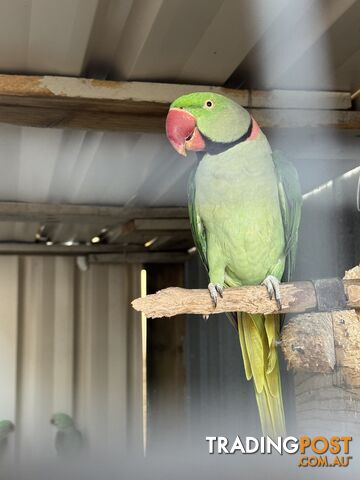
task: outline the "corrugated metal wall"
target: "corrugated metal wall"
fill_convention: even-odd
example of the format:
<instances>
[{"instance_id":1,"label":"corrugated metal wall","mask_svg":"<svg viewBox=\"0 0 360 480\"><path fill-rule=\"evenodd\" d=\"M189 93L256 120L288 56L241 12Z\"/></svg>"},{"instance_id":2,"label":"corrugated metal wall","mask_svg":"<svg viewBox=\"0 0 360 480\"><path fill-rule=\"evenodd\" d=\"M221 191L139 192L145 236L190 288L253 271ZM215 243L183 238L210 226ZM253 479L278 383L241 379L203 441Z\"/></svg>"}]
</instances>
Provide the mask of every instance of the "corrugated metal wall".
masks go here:
<instances>
[{"instance_id":1,"label":"corrugated metal wall","mask_svg":"<svg viewBox=\"0 0 360 480\"><path fill-rule=\"evenodd\" d=\"M34 257L1 256L0 261L0 362L3 381L0 399L0 416L14 421L17 427L10 446L18 459L46 459L54 456L54 429L49 422L50 415L56 411L63 411L73 415L92 453L102 453L99 449L108 449L111 442L112 448L123 452L126 445L142 449L142 376L141 317L130 307L130 300L140 295L140 265L91 265L85 273L78 269L74 258L62 257Z\"/></svg>"}]
</instances>

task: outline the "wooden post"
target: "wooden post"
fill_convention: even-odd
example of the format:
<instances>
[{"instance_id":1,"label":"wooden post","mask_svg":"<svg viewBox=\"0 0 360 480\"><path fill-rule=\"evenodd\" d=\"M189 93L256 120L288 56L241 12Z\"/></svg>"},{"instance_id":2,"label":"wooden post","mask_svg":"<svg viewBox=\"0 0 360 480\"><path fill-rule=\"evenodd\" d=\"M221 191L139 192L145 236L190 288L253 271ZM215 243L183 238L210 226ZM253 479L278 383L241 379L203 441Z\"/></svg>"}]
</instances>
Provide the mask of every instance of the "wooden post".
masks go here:
<instances>
[{"instance_id":1,"label":"wooden post","mask_svg":"<svg viewBox=\"0 0 360 480\"><path fill-rule=\"evenodd\" d=\"M149 414L148 419L148 442L149 448L155 449L159 443L164 444L164 439L168 438L170 442L183 441L182 433L180 426L185 424L185 368L184 357L185 317L181 315L175 318L173 322L169 322L164 318L153 318L148 320L147 358ZM170 263L166 264L150 264L146 265L149 292L153 292L167 285L182 285L184 281L184 268L182 264Z\"/></svg>"},{"instance_id":2,"label":"wooden post","mask_svg":"<svg viewBox=\"0 0 360 480\"><path fill-rule=\"evenodd\" d=\"M283 330L282 341L282 347L289 367L295 369L294 383L295 391L297 424L299 434L345 435L358 435L360 427L360 309L323 313L314 313L294 316ZM360 277L360 266L346 272L345 279L349 281Z\"/></svg>"}]
</instances>

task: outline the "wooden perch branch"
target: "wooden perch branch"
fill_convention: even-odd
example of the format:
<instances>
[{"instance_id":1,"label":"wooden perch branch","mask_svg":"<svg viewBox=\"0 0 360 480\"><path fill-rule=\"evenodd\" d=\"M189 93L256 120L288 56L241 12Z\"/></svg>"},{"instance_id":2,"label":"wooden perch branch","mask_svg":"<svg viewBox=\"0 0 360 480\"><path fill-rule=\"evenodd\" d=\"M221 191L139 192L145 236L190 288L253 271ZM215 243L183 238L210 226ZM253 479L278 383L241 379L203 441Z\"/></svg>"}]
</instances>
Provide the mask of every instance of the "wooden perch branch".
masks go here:
<instances>
[{"instance_id":1,"label":"wooden perch branch","mask_svg":"<svg viewBox=\"0 0 360 480\"><path fill-rule=\"evenodd\" d=\"M281 333L281 345L288 367L297 371L330 374L335 371L340 372L343 384L347 387L360 388L360 265L347 272L344 279L323 279L310 282L283 283L280 287L283 309L279 312L275 301L270 299L264 286L251 286L226 289L216 308L212 304L208 291L204 289L192 290L172 287L133 301L132 305L136 310L141 311L149 318L162 317L169 317L180 314L209 314L225 312L243 311L253 313L303 313L290 318Z\"/></svg>"},{"instance_id":2,"label":"wooden perch branch","mask_svg":"<svg viewBox=\"0 0 360 480\"><path fill-rule=\"evenodd\" d=\"M226 312L242 311L250 313L261 313L265 314L276 313L297 313L317 310L319 305L319 292L313 282L308 282L282 283L280 287L283 307L280 312L274 299L270 300L265 286L248 286L225 289L223 298L219 298L218 305L214 308L207 290L203 289L186 289L174 287L167 288L156 293L142 298L135 299L132 304L135 310L143 312L148 318L171 317L180 314L210 314ZM334 292L334 305L331 309L348 308L360 308L360 279L348 279L342 281L343 288L346 297L344 305L336 305L336 297L339 292ZM326 296L328 300L332 298L332 292L328 291ZM330 291L332 283L330 279L329 287ZM328 281L324 280L319 283Z\"/></svg>"}]
</instances>

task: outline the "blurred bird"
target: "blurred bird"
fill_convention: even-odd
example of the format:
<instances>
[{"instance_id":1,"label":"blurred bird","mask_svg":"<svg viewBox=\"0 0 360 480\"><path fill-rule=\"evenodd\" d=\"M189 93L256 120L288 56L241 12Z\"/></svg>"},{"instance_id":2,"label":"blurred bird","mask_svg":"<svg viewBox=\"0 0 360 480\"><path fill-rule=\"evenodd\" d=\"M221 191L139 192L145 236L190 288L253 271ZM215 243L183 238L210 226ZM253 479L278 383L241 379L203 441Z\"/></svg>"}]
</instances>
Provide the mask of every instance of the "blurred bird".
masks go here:
<instances>
[{"instance_id":1,"label":"blurred bird","mask_svg":"<svg viewBox=\"0 0 360 480\"><path fill-rule=\"evenodd\" d=\"M15 430L15 426L14 425L11 421L7 420L4 420L0 421L0 459L1 459L5 456L7 448L9 434Z\"/></svg>"},{"instance_id":2,"label":"blurred bird","mask_svg":"<svg viewBox=\"0 0 360 480\"><path fill-rule=\"evenodd\" d=\"M58 457L64 459L76 459L82 453L84 444L82 435L76 428L73 419L68 415L64 413L56 413L50 418L50 423L54 425L57 428L57 432L55 438L55 447Z\"/></svg>"}]
</instances>

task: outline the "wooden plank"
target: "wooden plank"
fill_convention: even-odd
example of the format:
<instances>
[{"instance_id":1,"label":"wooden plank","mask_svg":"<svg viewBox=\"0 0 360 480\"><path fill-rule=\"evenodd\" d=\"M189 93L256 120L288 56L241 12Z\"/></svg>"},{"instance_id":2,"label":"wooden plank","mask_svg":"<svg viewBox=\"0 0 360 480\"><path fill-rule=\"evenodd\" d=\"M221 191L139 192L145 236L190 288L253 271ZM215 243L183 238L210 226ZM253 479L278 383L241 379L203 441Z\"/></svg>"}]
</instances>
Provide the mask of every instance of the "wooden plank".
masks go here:
<instances>
[{"instance_id":1,"label":"wooden plank","mask_svg":"<svg viewBox=\"0 0 360 480\"><path fill-rule=\"evenodd\" d=\"M50 245L31 243L0 243L0 255L60 255L79 256L88 255L91 262L96 263L121 263L164 262L183 262L191 257L186 253L181 251L151 251L147 250L141 246L133 245L108 244L104 245L74 245L70 246L62 245Z\"/></svg>"},{"instance_id":2,"label":"wooden plank","mask_svg":"<svg viewBox=\"0 0 360 480\"><path fill-rule=\"evenodd\" d=\"M190 230L190 223L188 219L158 219L155 218L151 219L135 219L134 224L135 230L140 231L180 231L184 230L186 231Z\"/></svg>"},{"instance_id":3,"label":"wooden plank","mask_svg":"<svg viewBox=\"0 0 360 480\"><path fill-rule=\"evenodd\" d=\"M109 254L92 254L88 256L89 263L105 264L128 263L182 263L186 261L190 258L190 255L180 252L141 252L137 253Z\"/></svg>"},{"instance_id":4,"label":"wooden plank","mask_svg":"<svg viewBox=\"0 0 360 480\"><path fill-rule=\"evenodd\" d=\"M306 91L296 90L285 90L275 89L273 90L263 90L249 91L249 104L254 108L264 108L284 109L293 108L315 110L346 110L351 108L351 97L349 93L343 92Z\"/></svg>"},{"instance_id":5,"label":"wooden plank","mask_svg":"<svg viewBox=\"0 0 360 480\"><path fill-rule=\"evenodd\" d=\"M49 245L37 243L20 243L0 243L0 255L14 254L19 255L70 255L74 256L81 255L103 253L126 253L146 251L139 246L133 245L109 244L79 245L67 245L59 244Z\"/></svg>"},{"instance_id":6,"label":"wooden plank","mask_svg":"<svg viewBox=\"0 0 360 480\"><path fill-rule=\"evenodd\" d=\"M317 127L326 128L351 129L360 129L360 111L334 110L307 110L285 109L250 109L251 113L262 128L312 128Z\"/></svg>"},{"instance_id":7,"label":"wooden plank","mask_svg":"<svg viewBox=\"0 0 360 480\"><path fill-rule=\"evenodd\" d=\"M76 78L5 75L0 75L0 122L11 124L38 127L106 130L117 131L164 132L164 121L169 105L174 99L183 94L196 91L212 91L224 94L246 107L255 106L254 116L263 127L271 128L283 126L285 128L304 126L334 126L340 128L355 128L360 125L359 112L349 111L345 112L337 110L349 108L351 104L350 94L339 92L295 92L281 91L267 92L229 89L219 87L192 85L180 85L134 82L117 82Z\"/></svg>"},{"instance_id":8,"label":"wooden plank","mask_svg":"<svg viewBox=\"0 0 360 480\"><path fill-rule=\"evenodd\" d=\"M194 242L191 231L181 231L177 232L173 232L169 235L159 235L155 241L151 245L147 247L150 251L178 250L182 250L187 251L194 246Z\"/></svg>"},{"instance_id":9,"label":"wooden plank","mask_svg":"<svg viewBox=\"0 0 360 480\"><path fill-rule=\"evenodd\" d=\"M153 218L151 219L135 219L128 222L127 223L114 228L107 232L106 237L109 242L114 243L118 243L125 240L135 242L148 241L156 237L172 236L180 232L189 232L190 236L190 224L189 220L184 218L174 219L169 218L167 219L161 219Z\"/></svg>"},{"instance_id":10,"label":"wooden plank","mask_svg":"<svg viewBox=\"0 0 360 480\"><path fill-rule=\"evenodd\" d=\"M156 230L150 231L135 231L124 234L119 234L115 236L110 235L105 237L109 245L117 245L115 244L127 245L131 244L140 247L150 247L157 244L158 240L161 242L164 238L176 239L181 232L182 236L181 240L187 244L177 249L187 249L193 244L192 235L190 230L185 231L167 230ZM175 244L175 250L177 248ZM167 250L171 249L165 248Z\"/></svg>"},{"instance_id":11,"label":"wooden plank","mask_svg":"<svg viewBox=\"0 0 360 480\"><path fill-rule=\"evenodd\" d=\"M157 132L162 134L165 130L165 117L166 113L165 108L162 116L155 115L117 113L104 111L90 112L87 110L77 110L61 107L57 109L53 108L29 107L17 106L11 107L0 104L0 123L41 128L80 129L103 131L120 131L146 133Z\"/></svg>"},{"instance_id":12,"label":"wooden plank","mask_svg":"<svg viewBox=\"0 0 360 480\"><path fill-rule=\"evenodd\" d=\"M278 108L347 109L351 108L351 93L344 92L275 90L271 91L233 89L206 85L169 84L163 83L139 82L122 82L68 77L40 76L0 75L0 104L7 105L21 105L31 107L61 107L76 108L81 107L85 110L101 110L109 112L137 113L149 111L149 106L153 113L161 113L176 98L187 93L209 91L226 95L245 107L254 106L258 108Z\"/></svg>"},{"instance_id":13,"label":"wooden plank","mask_svg":"<svg viewBox=\"0 0 360 480\"><path fill-rule=\"evenodd\" d=\"M0 202L0 221L38 222L43 224L64 223L68 223L108 226L115 225L135 218L140 219L162 218L171 219L185 219L189 216L187 208L180 207L164 208L140 208L118 207L94 206L67 204L50 204L18 202Z\"/></svg>"},{"instance_id":14,"label":"wooden plank","mask_svg":"<svg viewBox=\"0 0 360 480\"><path fill-rule=\"evenodd\" d=\"M79 109L79 107L83 110L130 113L161 113L168 108L169 104L176 98L187 93L203 91L212 91L229 95L235 100L245 106L249 104L249 92L245 90L232 90L219 87L196 85L184 85L141 82L117 82L113 81L50 76L34 76L0 75L0 105L20 105L30 107Z\"/></svg>"},{"instance_id":15,"label":"wooden plank","mask_svg":"<svg viewBox=\"0 0 360 480\"><path fill-rule=\"evenodd\" d=\"M103 131L121 131L145 133L165 133L165 122L168 106L164 108L161 114L155 114L151 111L147 113L118 113L103 111L94 112L74 110L34 107L16 106L12 107L6 106L0 104L0 123L43 128L58 128L85 129ZM360 111L334 110L323 110L251 109L252 114L261 127L270 128L330 127L344 129L360 129Z\"/></svg>"}]
</instances>

